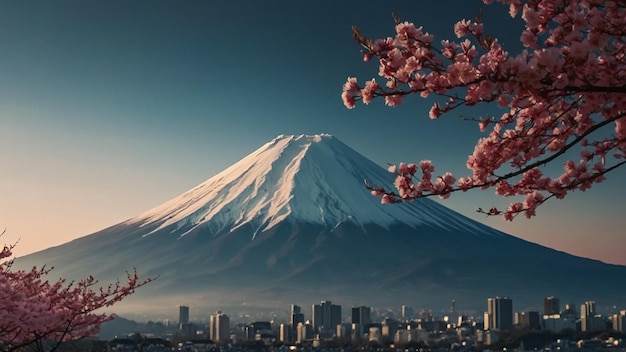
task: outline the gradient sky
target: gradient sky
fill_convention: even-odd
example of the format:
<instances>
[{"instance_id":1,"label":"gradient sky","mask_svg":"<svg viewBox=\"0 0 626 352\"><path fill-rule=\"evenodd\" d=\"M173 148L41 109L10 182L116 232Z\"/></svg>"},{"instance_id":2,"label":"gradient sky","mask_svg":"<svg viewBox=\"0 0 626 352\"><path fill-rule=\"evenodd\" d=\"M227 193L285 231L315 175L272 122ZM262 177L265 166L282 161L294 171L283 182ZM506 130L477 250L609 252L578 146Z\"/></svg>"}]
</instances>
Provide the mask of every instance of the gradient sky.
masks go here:
<instances>
[{"instance_id":1,"label":"gradient sky","mask_svg":"<svg viewBox=\"0 0 626 352\"><path fill-rule=\"evenodd\" d=\"M485 31L499 37L511 53L519 50L520 21L508 18L508 9L498 4L485 7L480 0L414 1L190 1L52 1L35 0L0 2L0 227L7 227L2 243L19 242L14 253L22 255L69 241L133 217L201 183L280 134L331 134L380 165L431 158L439 170L449 170L460 176L468 175L464 164L480 134L476 125L459 119L459 114L476 117L487 112L482 108L460 111L433 122L426 117L431 103L415 96L399 108L385 108L381 101L351 110L345 109L339 96L346 76L357 76L362 82L377 75L377 64L363 62L357 44L351 39L351 25L358 25L364 34L376 38L394 34L391 14L422 25L438 39L454 39L453 24L461 18L473 18L484 6ZM574 193L562 201L552 201L539 208L538 217L506 223L499 218L487 218L475 212L476 207L505 206L512 200L495 198L492 191L476 191L454 196L443 204L467 216L527 240L581 256L626 266L625 199L622 183L626 174L623 168L609 175L609 180L584 193Z\"/></svg>"}]
</instances>

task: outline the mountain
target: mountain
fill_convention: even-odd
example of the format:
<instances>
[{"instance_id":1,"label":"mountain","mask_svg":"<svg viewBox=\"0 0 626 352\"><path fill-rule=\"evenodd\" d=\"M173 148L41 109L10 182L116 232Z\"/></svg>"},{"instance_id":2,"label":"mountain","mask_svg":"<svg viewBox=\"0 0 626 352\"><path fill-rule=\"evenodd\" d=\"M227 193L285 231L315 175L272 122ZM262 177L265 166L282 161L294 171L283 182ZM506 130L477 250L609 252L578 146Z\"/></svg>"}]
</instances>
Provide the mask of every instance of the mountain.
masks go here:
<instances>
[{"instance_id":1,"label":"mountain","mask_svg":"<svg viewBox=\"0 0 626 352\"><path fill-rule=\"evenodd\" d=\"M305 304L327 299L345 305L447 307L454 298L459 309L484 310L486 298L498 295L512 297L516 311L530 306L538 310L545 296L559 296L565 302L581 303L594 298L599 304L623 306L626 301L626 267L608 264L567 254L513 237L467 218L429 199L384 206L363 187L364 178L374 185L390 185L393 181L393 175L333 137L324 135L279 136L225 170L178 197L126 221L90 235L17 259L16 266L53 265L57 275L74 279L93 275L105 283L124 275L124 271L136 268L142 276L159 277L156 281L141 289L126 303L129 310L173 309L178 303L215 308L287 307L290 303Z\"/></svg>"}]
</instances>

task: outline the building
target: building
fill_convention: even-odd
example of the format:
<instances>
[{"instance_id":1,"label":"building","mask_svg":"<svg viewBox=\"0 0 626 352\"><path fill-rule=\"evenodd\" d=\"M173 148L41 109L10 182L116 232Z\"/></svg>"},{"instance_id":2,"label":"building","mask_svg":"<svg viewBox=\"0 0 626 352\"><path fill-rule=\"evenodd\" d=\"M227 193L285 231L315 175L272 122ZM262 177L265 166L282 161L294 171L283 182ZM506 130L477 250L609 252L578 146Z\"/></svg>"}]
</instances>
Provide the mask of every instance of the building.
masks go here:
<instances>
[{"instance_id":1,"label":"building","mask_svg":"<svg viewBox=\"0 0 626 352\"><path fill-rule=\"evenodd\" d=\"M229 340L230 336L230 320L228 316L220 312L217 317L217 326L216 333L217 339L214 341L219 342L224 342Z\"/></svg>"},{"instance_id":2,"label":"building","mask_svg":"<svg viewBox=\"0 0 626 352\"><path fill-rule=\"evenodd\" d=\"M411 307L404 305L403 304L401 308L402 320L405 322L409 321L413 319L413 310Z\"/></svg>"},{"instance_id":3,"label":"building","mask_svg":"<svg viewBox=\"0 0 626 352\"><path fill-rule=\"evenodd\" d=\"M319 332L319 330L322 325L322 306L317 304L313 304L315 305L312 305L311 326L314 332Z\"/></svg>"},{"instance_id":4,"label":"building","mask_svg":"<svg viewBox=\"0 0 626 352\"><path fill-rule=\"evenodd\" d=\"M209 339L215 341L216 331L217 327L216 326L216 319L214 315L211 315L209 319L208 336Z\"/></svg>"},{"instance_id":5,"label":"building","mask_svg":"<svg viewBox=\"0 0 626 352\"><path fill-rule=\"evenodd\" d=\"M559 314L560 312L560 302L558 298L551 296L544 298L544 310L543 314L546 315L550 315Z\"/></svg>"},{"instance_id":6,"label":"building","mask_svg":"<svg viewBox=\"0 0 626 352\"><path fill-rule=\"evenodd\" d=\"M451 302L450 313L447 320L446 321L453 324L456 317L456 302L454 298Z\"/></svg>"},{"instance_id":7,"label":"building","mask_svg":"<svg viewBox=\"0 0 626 352\"><path fill-rule=\"evenodd\" d=\"M179 330L178 332L179 336L187 338L194 338L197 330L195 324L189 323L183 323L179 324Z\"/></svg>"},{"instance_id":8,"label":"building","mask_svg":"<svg viewBox=\"0 0 626 352\"><path fill-rule=\"evenodd\" d=\"M382 330L380 326L371 326L369 329L368 333L369 341L372 342L376 342L380 344L383 342Z\"/></svg>"},{"instance_id":9,"label":"building","mask_svg":"<svg viewBox=\"0 0 626 352\"><path fill-rule=\"evenodd\" d=\"M340 324L342 319L341 314L341 305L333 305L331 301L322 301L321 304L312 306L312 324L314 332L318 332L325 335L333 334L336 330L336 326Z\"/></svg>"},{"instance_id":10,"label":"building","mask_svg":"<svg viewBox=\"0 0 626 352\"><path fill-rule=\"evenodd\" d=\"M330 301L322 301L321 304L322 309L321 328L320 332L324 331L325 332L329 330L333 325L331 323L332 306L332 302Z\"/></svg>"},{"instance_id":11,"label":"building","mask_svg":"<svg viewBox=\"0 0 626 352\"><path fill-rule=\"evenodd\" d=\"M286 343L294 342L293 341L292 331L293 331L290 325L281 323L279 326L279 341Z\"/></svg>"},{"instance_id":12,"label":"building","mask_svg":"<svg viewBox=\"0 0 626 352\"><path fill-rule=\"evenodd\" d=\"M396 320L386 317L381 323L381 333L382 335L386 340L393 339L396 333L396 332L399 328L399 324Z\"/></svg>"},{"instance_id":13,"label":"building","mask_svg":"<svg viewBox=\"0 0 626 352\"><path fill-rule=\"evenodd\" d=\"M614 314L611 318L612 326L613 330L624 333L626 332L626 310L621 310L619 314Z\"/></svg>"},{"instance_id":14,"label":"building","mask_svg":"<svg viewBox=\"0 0 626 352\"><path fill-rule=\"evenodd\" d=\"M291 305L291 331L295 331L299 323L304 323L304 316L302 312L301 311L301 307L297 305L293 304L295 305Z\"/></svg>"},{"instance_id":15,"label":"building","mask_svg":"<svg viewBox=\"0 0 626 352\"><path fill-rule=\"evenodd\" d=\"M209 338L215 342L227 342L230 338L230 320L228 316L220 311L217 311L216 315L211 315L209 322Z\"/></svg>"},{"instance_id":16,"label":"building","mask_svg":"<svg viewBox=\"0 0 626 352\"><path fill-rule=\"evenodd\" d=\"M594 331L598 332L607 330L607 324L605 319L600 315L594 315L592 316L588 316L580 319L580 325L581 331L586 332L590 332Z\"/></svg>"},{"instance_id":17,"label":"building","mask_svg":"<svg viewBox=\"0 0 626 352\"><path fill-rule=\"evenodd\" d=\"M497 331L493 330L486 330L482 331L480 330L476 332L476 341L481 343L485 345L492 345L498 342L499 340L499 335Z\"/></svg>"},{"instance_id":18,"label":"building","mask_svg":"<svg viewBox=\"0 0 626 352\"><path fill-rule=\"evenodd\" d=\"M327 330L331 331L335 331L336 327L342 323L342 309L340 305L331 305L331 312L330 323Z\"/></svg>"},{"instance_id":19,"label":"building","mask_svg":"<svg viewBox=\"0 0 626 352\"><path fill-rule=\"evenodd\" d=\"M187 306L181 306L183 305L179 306L179 324L184 324L189 323L189 307Z\"/></svg>"},{"instance_id":20,"label":"building","mask_svg":"<svg viewBox=\"0 0 626 352\"><path fill-rule=\"evenodd\" d=\"M364 329L363 325L356 323L352 323L351 326L351 341L356 342L356 341L360 341L364 336Z\"/></svg>"},{"instance_id":21,"label":"building","mask_svg":"<svg viewBox=\"0 0 626 352\"><path fill-rule=\"evenodd\" d=\"M337 326L336 331L336 337L341 339L350 340L352 339L352 324L348 323L342 323Z\"/></svg>"},{"instance_id":22,"label":"building","mask_svg":"<svg viewBox=\"0 0 626 352\"><path fill-rule=\"evenodd\" d=\"M575 320L563 315L559 314L555 314L551 315L544 315L542 321L542 329L558 333L566 329L571 330L576 330L576 324Z\"/></svg>"},{"instance_id":23,"label":"building","mask_svg":"<svg viewBox=\"0 0 626 352\"><path fill-rule=\"evenodd\" d=\"M297 327L296 337L296 341L297 343L301 343L308 340L313 340L313 329L312 325L308 322L306 323L299 323Z\"/></svg>"},{"instance_id":24,"label":"building","mask_svg":"<svg viewBox=\"0 0 626 352\"><path fill-rule=\"evenodd\" d=\"M595 314L596 309L596 305L595 301L586 301L581 305L580 316L581 319L588 317L594 316Z\"/></svg>"},{"instance_id":25,"label":"building","mask_svg":"<svg viewBox=\"0 0 626 352\"><path fill-rule=\"evenodd\" d=\"M605 319L603 319L601 315L596 314L596 301L586 301L581 305L580 316L580 323L581 331L585 332L592 331L602 331L606 329Z\"/></svg>"},{"instance_id":26,"label":"building","mask_svg":"<svg viewBox=\"0 0 626 352\"><path fill-rule=\"evenodd\" d=\"M535 311L529 311L525 312L515 312L515 325L522 327L531 329L536 330L540 330L542 325L541 326L541 321L540 317L539 312Z\"/></svg>"},{"instance_id":27,"label":"building","mask_svg":"<svg viewBox=\"0 0 626 352\"><path fill-rule=\"evenodd\" d=\"M513 315L512 300L506 297L498 297L494 298L488 298L487 302L488 308L484 315L484 330L490 330L494 329L499 330L507 330L513 328Z\"/></svg>"},{"instance_id":28,"label":"building","mask_svg":"<svg viewBox=\"0 0 626 352\"><path fill-rule=\"evenodd\" d=\"M353 307L352 310L352 318L351 322L363 325L366 325L371 323L371 307L361 306L359 307Z\"/></svg>"},{"instance_id":29,"label":"building","mask_svg":"<svg viewBox=\"0 0 626 352\"><path fill-rule=\"evenodd\" d=\"M367 326L371 323L371 308L364 306L360 306L358 307L353 307L352 310L352 320L351 318L352 328L353 340L361 339L367 330Z\"/></svg>"}]
</instances>

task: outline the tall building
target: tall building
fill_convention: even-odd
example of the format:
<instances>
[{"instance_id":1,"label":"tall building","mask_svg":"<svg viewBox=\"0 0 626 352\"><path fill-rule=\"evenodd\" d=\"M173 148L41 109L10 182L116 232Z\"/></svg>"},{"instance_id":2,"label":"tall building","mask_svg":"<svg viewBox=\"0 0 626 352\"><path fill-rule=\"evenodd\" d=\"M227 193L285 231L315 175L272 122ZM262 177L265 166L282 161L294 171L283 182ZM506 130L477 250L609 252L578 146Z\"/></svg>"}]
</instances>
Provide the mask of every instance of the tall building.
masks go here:
<instances>
[{"instance_id":1,"label":"tall building","mask_svg":"<svg viewBox=\"0 0 626 352\"><path fill-rule=\"evenodd\" d=\"M291 325L292 331L295 331L299 323L304 323L304 316L302 312L301 311L301 307L297 305L293 304L295 305L291 305Z\"/></svg>"},{"instance_id":2,"label":"tall building","mask_svg":"<svg viewBox=\"0 0 626 352\"><path fill-rule=\"evenodd\" d=\"M179 324L184 324L189 323L189 307L187 306L179 306Z\"/></svg>"},{"instance_id":3,"label":"tall building","mask_svg":"<svg viewBox=\"0 0 626 352\"><path fill-rule=\"evenodd\" d=\"M293 331L290 325L281 323L279 326L279 341L286 343L292 342L293 338L292 337L292 331Z\"/></svg>"},{"instance_id":4,"label":"tall building","mask_svg":"<svg viewBox=\"0 0 626 352\"><path fill-rule=\"evenodd\" d=\"M371 322L371 308L364 306L357 307L352 307L352 320L351 318L352 325L352 330L353 340L358 340L363 337L364 333L366 332L366 328Z\"/></svg>"},{"instance_id":5,"label":"tall building","mask_svg":"<svg viewBox=\"0 0 626 352\"><path fill-rule=\"evenodd\" d=\"M321 302L322 310L322 327L323 331L328 331L332 326L331 322L332 306L332 302L330 301L323 301Z\"/></svg>"},{"instance_id":6,"label":"tall building","mask_svg":"<svg viewBox=\"0 0 626 352\"><path fill-rule=\"evenodd\" d=\"M334 332L336 329L337 325L341 323L341 305L333 305L331 301L322 301L320 305L312 305L312 322L313 328L315 332L319 332L323 334L328 334Z\"/></svg>"},{"instance_id":7,"label":"tall building","mask_svg":"<svg viewBox=\"0 0 626 352\"><path fill-rule=\"evenodd\" d=\"M413 317L413 310L411 307L404 305L402 305L401 310L402 308L402 313L401 311L403 321L410 321Z\"/></svg>"},{"instance_id":8,"label":"tall building","mask_svg":"<svg viewBox=\"0 0 626 352\"><path fill-rule=\"evenodd\" d=\"M602 331L606 329L605 319L600 315L596 315L596 305L595 301L586 301L581 306L580 319L580 323L581 331L585 332L594 331Z\"/></svg>"},{"instance_id":9,"label":"tall building","mask_svg":"<svg viewBox=\"0 0 626 352\"><path fill-rule=\"evenodd\" d=\"M217 342L221 342L228 341L230 337L230 321L229 317L225 314L224 314L219 313L217 319L217 328L216 330Z\"/></svg>"},{"instance_id":10,"label":"tall building","mask_svg":"<svg viewBox=\"0 0 626 352\"><path fill-rule=\"evenodd\" d=\"M323 323L322 318L322 306L318 304L313 304L312 307L311 323L311 327L314 332L318 332Z\"/></svg>"},{"instance_id":11,"label":"tall building","mask_svg":"<svg viewBox=\"0 0 626 352\"><path fill-rule=\"evenodd\" d=\"M618 331L623 333L626 332L626 310L621 310L619 314L614 314L611 318L612 326L613 330Z\"/></svg>"},{"instance_id":12,"label":"tall building","mask_svg":"<svg viewBox=\"0 0 626 352\"><path fill-rule=\"evenodd\" d=\"M358 323L356 324L366 325L371 323L371 307L361 306L359 307L353 307L352 310L352 323Z\"/></svg>"},{"instance_id":13,"label":"tall building","mask_svg":"<svg viewBox=\"0 0 626 352\"><path fill-rule=\"evenodd\" d=\"M331 305L331 313L330 324L327 330L332 331L336 331L338 324L339 326L342 322L342 309L340 305L333 305L335 304Z\"/></svg>"},{"instance_id":14,"label":"tall building","mask_svg":"<svg viewBox=\"0 0 626 352\"><path fill-rule=\"evenodd\" d=\"M228 316L220 311L217 311L216 315L211 315L209 322L209 338L215 342L224 342L229 340L230 336L230 320Z\"/></svg>"},{"instance_id":15,"label":"tall building","mask_svg":"<svg viewBox=\"0 0 626 352\"><path fill-rule=\"evenodd\" d=\"M551 296L544 298L544 310L543 314L546 315L560 314L560 302L558 298Z\"/></svg>"},{"instance_id":16,"label":"tall building","mask_svg":"<svg viewBox=\"0 0 626 352\"><path fill-rule=\"evenodd\" d=\"M488 308L484 315L485 320L484 325L485 330L495 329L500 330L507 330L513 328L513 317L512 300L505 297L497 297L495 298L488 298L487 302Z\"/></svg>"},{"instance_id":17,"label":"tall building","mask_svg":"<svg viewBox=\"0 0 626 352\"><path fill-rule=\"evenodd\" d=\"M595 301L586 301L581 305L580 314L580 318L583 319L589 317L591 317L595 315L595 309L596 305Z\"/></svg>"},{"instance_id":18,"label":"tall building","mask_svg":"<svg viewBox=\"0 0 626 352\"><path fill-rule=\"evenodd\" d=\"M303 323L299 323L296 329L296 342L301 343L304 341L313 339L313 330L312 325L311 325L307 322L306 324Z\"/></svg>"}]
</instances>

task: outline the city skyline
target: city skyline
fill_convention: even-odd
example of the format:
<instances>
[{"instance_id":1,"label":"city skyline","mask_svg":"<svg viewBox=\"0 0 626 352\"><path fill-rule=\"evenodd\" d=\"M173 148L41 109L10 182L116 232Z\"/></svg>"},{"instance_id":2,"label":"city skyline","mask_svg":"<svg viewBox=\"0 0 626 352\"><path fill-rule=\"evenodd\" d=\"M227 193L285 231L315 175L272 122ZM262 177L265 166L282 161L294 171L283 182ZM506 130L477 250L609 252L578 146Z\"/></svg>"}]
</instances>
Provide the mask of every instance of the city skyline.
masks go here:
<instances>
[{"instance_id":1,"label":"city skyline","mask_svg":"<svg viewBox=\"0 0 626 352\"><path fill-rule=\"evenodd\" d=\"M480 307L473 307L458 311L451 311L443 307L430 307L417 304L405 304L399 303L395 306L380 306L370 305L367 301L360 305L348 305L337 303L327 299L321 299L319 303L286 305L283 310L271 309L253 316L248 313L237 312L231 306L231 311L224 312L218 307L179 305L179 317L186 308L187 322L206 322L210 324L211 318L219 314L228 314L231 323L235 324L271 321L275 324L287 324L291 326L296 326L300 323L310 324L313 328L321 328L323 324L314 322L316 313L323 317L322 305L328 304L328 313L332 306L341 310L340 322L361 323L365 324L378 323L386 318L394 319L399 321L426 320L465 317L470 317L477 321L485 322L485 329L511 329L516 323L515 313L537 312L542 318L560 314L567 315L580 319L597 315L608 316L626 309L626 305L619 305L609 302L602 302L598 303L592 299L582 302L569 302L557 312L543 312L546 302L550 302L550 307L555 307L554 302L566 301L562 297L548 296L542 301L537 301L534 306L516 306L514 297L493 296L484 298L484 305ZM170 317L163 317L158 319L170 321ZM298 319L294 321L294 314L300 315ZM454 298L451 303L458 301ZM311 307L303 310L302 307ZM402 314L409 311L408 315Z\"/></svg>"},{"instance_id":2,"label":"city skyline","mask_svg":"<svg viewBox=\"0 0 626 352\"><path fill-rule=\"evenodd\" d=\"M294 323L294 314L301 315L301 306L290 304L291 317L285 317L277 311L273 311L271 321L248 316L243 320L226 320L229 336L216 337L217 316L224 315L221 311L211 316L208 325L203 319L189 324L180 324L180 328L171 337L172 341L196 341L203 344L209 342L224 345L244 345L252 341L270 346L276 343L320 346L326 342L341 341L342 346L375 342L380 346L400 347L421 343L428 345L442 339L442 335L448 335L447 339L453 338L459 346L477 346L503 344L508 347L515 346L518 341L528 334L536 336L539 330L544 337L538 340L529 340L530 347L535 349L543 343L550 343L549 338L560 338L556 342L561 346L569 346L568 336L585 336L581 339L574 340L579 347L587 341L600 347L598 339L593 334L610 332L626 333L626 310L614 306L609 313L597 314L595 301L587 301L582 304L579 314L569 308L552 314L541 314L537 311L513 309L513 299L498 296L487 298L484 318L464 313L456 314L453 309L446 315L438 315L428 310L424 310L415 315L406 316L412 309L407 305L381 311L371 306L353 306L347 310L353 313L339 320L335 314L341 315L342 305L333 304L328 300L322 300L320 304L311 304L310 318ZM561 298L550 296L543 299L547 309L554 309ZM614 340L607 340L607 346L620 346L622 342L618 335ZM329 320L336 320L330 328L324 325ZM509 339L513 330L517 336L514 341Z\"/></svg>"},{"instance_id":3,"label":"city skyline","mask_svg":"<svg viewBox=\"0 0 626 352\"><path fill-rule=\"evenodd\" d=\"M131 345L141 335L151 336L155 344L194 345L201 350L210 350L215 346L248 346L261 344L267 346L290 346L291 351L307 346L318 347L331 346L359 346L366 351L373 341L377 347L401 348L424 344L431 347L441 341L452 350L475 347L481 349L490 345L499 348L517 348L520 343L531 350L536 350L541 347L558 345L562 349L589 344L598 347L602 346L601 338L606 339L605 348L623 346L623 341L618 334L626 332L626 310L615 307L607 314L595 314L595 300L582 303L580 315L567 309L557 314L540 315L538 311L512 309L512 298L486 298L485 321L481 317L464 314L437 315L425 310L415 316L403 317L409 306L401 305L400 309L381 311L369 306L352 306L351 310L353 314L340 321L330 330L313 322L315 314L320 314L325 304L332 305L329 300L322 300L320 304L311 304L311 318L294 324L277 311L273 311L271 321L248 316L243 319L230 320L227 314L220 311L210 316L208 324L205 317L172 329L168 319L163 323L151 321L146 324L135 323L133 333L121 339L116 336L111 343ZM292 304L282 312L301 314L300 305ZM228 329L228 336L217 337L219 328ZM506 326L492 326L492 318L495 325L502 324L502 318L510 320ZM559 297L549 296L543 299L551 304ZM221 327L217 320L219 316L227 317ZM370 311L377 312L370 321ZM104 339L113 335L109 332ZM526 340L525 335L534 337ZM362 312L368 318L364 321ZM494 317L487 317L494 312Z\"/></svg>"},{"instance_id":4,"label":"city skyline","mask_svg":"<svg viewBox=\"0 0 626 352\"><path fill-rule=\"evenodd\" d=\"M393 110L376 103L347 111L340 100L341 86L348 75L365 79L377 75L376 63L364 64L358 47L351 38L351 25L358 25L367 36L379 37L393 34L392 12L404 20L421 24L438 39L454 39L453 26L457 20L474 17L483 7L486 32L515 27L506 7L497 4L485 6L478 0L463 2L442 1L426 5L370 2L296 5L286 0L269 5L250 2L211 3L192 1L176 5L166 2L54 2L3 3L0 7L0 41L3 45L0 67L5 78L0 83L0 113L4 135L0 142L0 158L4 166L0 178L0 225L7 230L2 243L18 243L13 252L19 256L62 244L131 218L199 184L278 135L332 133L381 166L402 161L416 162L426 157L439 167L466 176L465 161L480 133L474 124L452 115L437 123L428 121L428 103L416 98ZM624 196L615 191L626 172L621 168L585 193L573 193L561 201L551 201L539 208L537 217L529 221L521 218L509 223L475 213L477 207L506 206L510 201L479 191L454 196L442 204L471 218L515 236L562 251L615 264L626 265L623 215ZM497 34L512 51L518 51L520 29ZM460 112L471 117L483 112L469 110Z\"/></svg>"}]
</instances>

